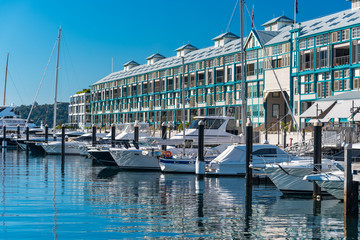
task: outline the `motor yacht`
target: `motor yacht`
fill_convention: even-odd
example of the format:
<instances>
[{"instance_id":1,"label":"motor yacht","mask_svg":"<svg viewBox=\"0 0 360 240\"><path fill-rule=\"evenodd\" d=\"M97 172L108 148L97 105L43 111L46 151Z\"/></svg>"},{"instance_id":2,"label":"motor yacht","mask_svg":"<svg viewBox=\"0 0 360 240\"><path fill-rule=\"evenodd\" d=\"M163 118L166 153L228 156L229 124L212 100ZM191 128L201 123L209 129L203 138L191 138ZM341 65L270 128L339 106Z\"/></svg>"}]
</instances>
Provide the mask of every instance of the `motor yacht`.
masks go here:
<instances>
[{"instance_id":1,"label":"motor yacht","mask_svg":"<svg viewBox=\"0 0 360 240\"><path fill-rule=\"evenodd\" d=\"M209 165L206 169L206 174L217 175L246 175L246 144L241 144L239 145L231 145L219 155L209 163ZM251 164L256 172L262 172L260 169L264 167L268 163L278 163L291 160L292 156L288 154L276 146L267 144L254 144L253 147L252 160Z\"/></svg>"},{"instance_id":2,"label":"motor yacht","mask_svg":"<svg viewBox=\"0 0 360 240\"><path fill-rule=\"evenodd\" d=\"M188 128L185 131L185 141L190 141L196 144L198 140L198 125L201 120L204 124L204 144L208 146L216 146L220 144L227 144L240 143L244 141L243 137L238 134L238 129L236 126L234 117L220 116L197 116L194 121L192 121ZM171 137L171 140L183 140L183 132L180 132Z\"/></svg>"}]
</instances>

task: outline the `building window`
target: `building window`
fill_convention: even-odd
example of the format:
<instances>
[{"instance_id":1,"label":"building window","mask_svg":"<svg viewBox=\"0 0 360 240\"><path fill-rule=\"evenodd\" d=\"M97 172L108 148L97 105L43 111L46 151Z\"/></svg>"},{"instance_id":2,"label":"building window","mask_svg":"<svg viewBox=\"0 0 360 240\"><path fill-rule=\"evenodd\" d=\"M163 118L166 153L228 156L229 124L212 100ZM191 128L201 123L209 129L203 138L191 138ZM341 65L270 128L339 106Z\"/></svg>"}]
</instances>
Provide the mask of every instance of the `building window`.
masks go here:
<instances>
[{"instance_id":1,"label":"building window","mask_svg":"<svg viewBox=\"0 0 360 240\"><path fill-rule=\"evenodd\" d=\"M305 49L306 47L306 39L303 39L299 41L299 49Z\"/></svg>"},{"instance_id":2,"label":"building window","mask_svg":"<svg viewBox=\"0 0 360 240\"><path fill-rule=\"evenodd\" d=\"M360 38L360 27L354 27L356 28L352 28L352 36L353 40L355 38Z\"/></svg>"},{"instance_id":3,"label":"building window","mask_svg":"<svg viewBox=\"0 0 360 240\"><path fill-rule=\"evenodd\" d=\"M312 37L313 38L308 38L307 41L307 48L310 48L314 46L314 38Z\"/></svg>"},{"instance_id":4,"label":"building window","mask_svg":"<svg viewBox=\"0 0 360 240\"><path fill-rule=\"evenodd\" d=\"M272 117L279 118L280 114L279 116L280 110L280 105L278 104L272 104Z\"/></svg>"}]
</instances>

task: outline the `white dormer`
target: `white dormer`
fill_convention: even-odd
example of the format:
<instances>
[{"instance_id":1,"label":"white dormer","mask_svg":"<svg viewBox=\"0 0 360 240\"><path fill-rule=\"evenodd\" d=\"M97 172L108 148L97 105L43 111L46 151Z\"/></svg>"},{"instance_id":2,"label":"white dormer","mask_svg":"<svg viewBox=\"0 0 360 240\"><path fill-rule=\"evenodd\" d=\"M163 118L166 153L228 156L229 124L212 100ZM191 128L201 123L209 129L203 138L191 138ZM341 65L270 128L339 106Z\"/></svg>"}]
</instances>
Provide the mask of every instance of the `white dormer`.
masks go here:
<instances>
[{"instance_id":1,"label":"white dormer","mask_svg":"<svg viewBox=\"0 0 360 240\"><path fill-rule=\"evenodd\" d=\"M290 25L294 23L294 20L291 19L283 15L284 16L277 17L263 24L262 26L264 26L266 31L278 31L282 28L288 25Z\"/></svg>"},{"instance_id":2,"label":"white dormer","mask_svg":"<svg viewBox=\"0 0 360 240\"><path fill-rule=\"evenodd\" d=\"M124 67L124 71L127 71L134 67L138 66L140 65L136 62L134 61L130 61L128 62L123 65Z\"/></svg>"},{"instance_id":3,"label":"white dormer","mask_svg":"<svg viewBox=\"0 0 360 240\"><path fill-rule=\"evenodd\" d=\"M346 1L351 1L352 3L352 9L357 8L359 8L360 6L360 0L348 0Z\"/></svg>"},{"instance_id":4,"label":"white dormer","mask_svg":"<svg viewBox=\"0 0 360 240\"><path fill-rule=\"evenodd\" d=\"M177 57L184 56L189 52L196 50L197 50L199 49L195 47L190 44L186 44L175 50L177 53Z\"/></svg>"},{"instance_id":5,"label":"white dormer","mask_svg":"<svg viewBox=\"0 0 360 240\"><path fill-rule=\"evenodd\" d=\"M165 58L164 56L158 53L157 53L155 54L154 54L150 56L147 58L146 58L148 66L149 65L154 64L156 62L160 60Z\"/></svg>"},{"instance_id":6,"label":"white dormer","mask_svg":"<svg viewBox=\"0 0 360 240\"><path fill-rule=\"evenodd\" d=\"M223 46L227 43L235 39L236 39L240 38L234 34L230 32L226 32L228 33L224 33L212 39L214 42L215 40L215 47L218 47Z\"/></svg>"}]
</instances>

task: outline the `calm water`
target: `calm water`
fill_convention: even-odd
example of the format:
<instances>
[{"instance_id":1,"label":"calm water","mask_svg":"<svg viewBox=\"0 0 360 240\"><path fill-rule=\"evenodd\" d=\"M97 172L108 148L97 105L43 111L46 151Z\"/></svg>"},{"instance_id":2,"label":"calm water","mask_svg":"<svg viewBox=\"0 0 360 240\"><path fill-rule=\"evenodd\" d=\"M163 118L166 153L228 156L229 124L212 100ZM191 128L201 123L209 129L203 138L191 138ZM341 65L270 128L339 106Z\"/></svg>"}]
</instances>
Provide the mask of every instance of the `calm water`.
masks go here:
<instances>
[{"instance_id":1,"label":"calm water","mask_svg":"<svg viewBox=\"0 0 360 240\"><path fill-rule=\"evenodd\" d=\"M344 237L343 203L336 200L323 200L320 207L314 208L312 199L286 198L272 185L254 185L252 198L247 198L244 189L245 182L243 178L206 178L199 182L194 175L176 174L163 174L159 172L145 172L117 171L92 166L91 160L84 157L67 157L62 165L60 157L52 156L26 158L26 154L8 150L2 153L0 168L0 239L110 239L133 238L219 238L226 239L237 238L266 239L270 238L285 239L306 239L310 238L321 239L336 239Z\"/></svg>"}]
</instances>

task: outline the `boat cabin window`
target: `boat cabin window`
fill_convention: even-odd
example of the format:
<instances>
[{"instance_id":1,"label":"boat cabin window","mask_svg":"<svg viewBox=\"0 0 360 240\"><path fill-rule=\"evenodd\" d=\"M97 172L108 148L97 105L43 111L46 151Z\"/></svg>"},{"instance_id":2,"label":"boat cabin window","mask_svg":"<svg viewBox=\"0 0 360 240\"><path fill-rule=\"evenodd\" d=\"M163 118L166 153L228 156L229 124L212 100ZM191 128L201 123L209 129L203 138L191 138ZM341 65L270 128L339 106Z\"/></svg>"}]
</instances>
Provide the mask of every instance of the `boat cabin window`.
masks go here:
<instances>
[{"instance_id":1,"label":"boat cabin window","mask_svg":"<svg viewBox=\"0 0 360 240\"><path fill-rule=\"evenodd\" d=\"M263 148L265 149L260 149L253 152L253 155L256 156L267 156L271 155L273 156L277 154L276 148Z\"/></svg>"},{"instance_id":2,"label":"boat cabin window","mask_svg":"<svg viewBox=\"0 0 360 240\"><path fill-rule=\"evenodd\" d=\"M226 121L223 119L202 119L202 120L204 123L204 129L216 129L220 128L220 126ZM200 121L200 119L197 119L190 124L189 129L197 129Z\"/></svg>"},{"instance_id":3,"label":"boat cabin window","mask_svg":"<svg viewBox=\"0 0 360 240\"><path fill-rule=\"evenodd\" d=\"M234 119L230 119L228 122L228 123L226 127L226 132L236 135L238 135L238 129L237 131L235 121Z\"/></svg>"}]
</instances>

